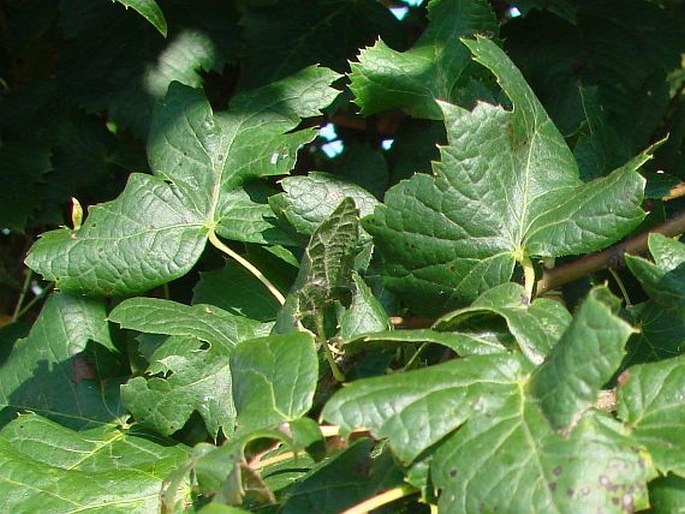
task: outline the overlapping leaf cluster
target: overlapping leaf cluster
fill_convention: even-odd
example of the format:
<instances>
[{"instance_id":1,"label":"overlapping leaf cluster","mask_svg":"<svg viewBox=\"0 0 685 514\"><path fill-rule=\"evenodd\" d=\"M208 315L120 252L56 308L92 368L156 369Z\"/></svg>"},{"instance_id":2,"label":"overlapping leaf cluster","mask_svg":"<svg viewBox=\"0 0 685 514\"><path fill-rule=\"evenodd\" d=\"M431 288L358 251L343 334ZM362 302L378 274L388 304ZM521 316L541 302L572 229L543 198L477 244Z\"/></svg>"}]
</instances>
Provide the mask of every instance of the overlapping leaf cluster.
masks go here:
<instances>
[{"instance_id":1,"label":"overlapping leaf cluster","mask_svg":"<svg viewBox=\"0 0 685 514\"><path fill-rule=\"evenodd\" d=\"M38 77L12 56L10 90L0 103L0 174L7 186L0 205L0 223L10 239L65 218L56 208L78 192L90 206L84 216L74 210L71 225L41 232L27 254L27 285L54 287L30 326L20 323L22 299L0 337L0 492L10 512L248 512L289 513L364 511L411 512L436 506L440 512L674 512L681 506L685 488L685 356L685 244L655 232L648 237L649 256L625 256L627 266L613 291L598 275L577 282L555 297L536 294L536 279L555 261L591 254L664 220L682 170L683 71L678 54L685 51L685 30L672 24L673 5L632 0L618 13L606 1L518 2L515 10L481 0L433 0L398 20L379 2L286 1L244 2L162 0L103 2L61 0L42 4L9 2L3 46L9 57L26 50L37 70L41 55L55 58ZM628 74L626 36L615 31L637 17L644 23L633 34L643 40L649 30L665 30L639 50ZM329 159L315 127L334 123L344 155ZM669 173L651 174L647 161L670 164ZM93 190L109 176L115 189ZM33 32L20 33L28 18L36 22ZM664 125L673 133L660 148Z\"/></svg>"}]
</instances>

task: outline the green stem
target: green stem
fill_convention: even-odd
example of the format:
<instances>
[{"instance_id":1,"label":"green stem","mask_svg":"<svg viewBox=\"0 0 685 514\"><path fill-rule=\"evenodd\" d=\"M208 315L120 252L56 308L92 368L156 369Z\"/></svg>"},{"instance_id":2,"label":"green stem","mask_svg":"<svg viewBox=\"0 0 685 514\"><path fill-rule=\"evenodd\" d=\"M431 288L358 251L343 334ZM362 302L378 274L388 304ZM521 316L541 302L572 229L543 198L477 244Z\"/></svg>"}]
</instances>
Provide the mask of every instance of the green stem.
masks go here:
<instances>
[{"instance_id":1,"label":"green stem","mask_svg":"<svg viewBox=\"0 0 685 514\"><path fill-rule=\"evenodd\" d=\"M534 267L531 260L527 255L523 255L520 260L520 264L522 265L524 273L524 286L527 298L531 302L533 298L533 292L535 285L535 272Z\"/></svg>"},{"instance_id":2,"label":"green stem","mask_svg":"<svg viewBox=\"0 0 685 514\"><path fill-rule=\"evenodd\" d=\"M26 277L21 291L16 305L12 317L12 322L16 322L19 318L21 314L22 310L22 306L27 292L30 286L30 282L33 274L32 270L27 270Z\"/></svg>"},{"instance_id":3,"label":"green stem","mask_svg":"<svg viewBox=\"0 0 685 514\"><path fill-rule=\"evenodd\" d=\"M16 319L12 319L15 321L19 319L35 305L39 301L43 299L52 289L54 284L50 283L39 295L36 296L26 304L16 316Z\"/></svg>"},{"instance_id":4,"label":"green stem","mask_svg":"<svg viewBox=\"0 0 685 514\"><path fill-rule=\"evenodd\" d=\"M399 499L421 492L417 488L408 484L405 484L400 486L395 487L368 499L342 512L341 514L366 514L374 510L384 506Z\"/></svg>"},{"instance_id":5,"label":"green stem","mask_svg":"<svg viewBox=\"0 0 685 514\"><path fill-rule=\"evenodd\" d=\"M609 273L611 274L614 280L618 286L621 293L627 306L633 305L623 282L617 272L612 268L608 268Z\"/></svg>"},{"instance_id":6,"label":"green stem","mask_svg":"<svg viewBox=\"0 0 685 514\"><path fill-rule=\"evenodd\" d=\"M429 343L422 343L416 351L409 360L406 365L402 368L402 372L408 371L417 359L420 354L431 344Z\"/></svg>"},{"instance_id":7,"label":"green stem","mask_svg":"<svg viewBox=\"0 0 685 514\"><path fill-rule=\"evenodd\" d=\"M344 374L337 364L333 355L328 345L327 337L326 336L322 311L317 311L314 317L318 337L323 348L325 357L331 369L334 378L337 382L342 383L346 380Z\"/></svg>"},{"instance_id":8,"label":"green stem","mask_svg":"<svg viewBox=\"0 0 685 514\"><path fill-rule=\"evenodd\" d=\"M285 305L285 298L281 292L264 276L260 270L247 260L220 241L213 230L210 230L208 236L210 242L218 249L239 263L258 279L269 291L281 305Z\"/></svg>"}]
</instances>

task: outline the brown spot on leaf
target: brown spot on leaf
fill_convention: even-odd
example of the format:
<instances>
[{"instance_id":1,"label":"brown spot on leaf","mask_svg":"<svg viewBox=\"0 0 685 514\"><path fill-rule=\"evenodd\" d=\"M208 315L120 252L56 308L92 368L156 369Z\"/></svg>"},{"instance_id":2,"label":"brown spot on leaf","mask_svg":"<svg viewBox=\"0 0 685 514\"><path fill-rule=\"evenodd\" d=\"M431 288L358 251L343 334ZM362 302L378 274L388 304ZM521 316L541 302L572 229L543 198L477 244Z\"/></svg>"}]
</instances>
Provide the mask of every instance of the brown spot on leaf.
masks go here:
<instances>
[{"instance_id":1,"label":"brown spot on leaf","mask_svg":"<svg viewBox=\"0 0 685 514\"><path fill-rule=\"evenodd\" d=\"M74 383L78 383L83 380L95 380L98 378L96 369L86 357L82 354L77 354L71 359L72 365L72 380Z\"/></svg>"}]
</instances>

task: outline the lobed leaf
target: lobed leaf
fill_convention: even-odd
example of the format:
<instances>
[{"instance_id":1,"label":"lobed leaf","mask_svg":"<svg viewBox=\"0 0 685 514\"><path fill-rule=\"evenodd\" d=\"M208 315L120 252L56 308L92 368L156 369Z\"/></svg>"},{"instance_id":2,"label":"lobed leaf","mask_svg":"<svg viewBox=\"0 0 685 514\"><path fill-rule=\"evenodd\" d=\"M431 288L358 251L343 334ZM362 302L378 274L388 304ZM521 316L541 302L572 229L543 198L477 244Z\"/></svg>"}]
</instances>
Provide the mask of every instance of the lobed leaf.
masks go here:
<instances>
[{"instance_id":1,"label":"lobed leaf","mask_svg":"<svg viewBox=\"0 0 685 514\"><path fill-rule=\"evenodd\" d=\"M515 263L534 257L552 257L590 252L610 244L637 226L644 215L640 207L645 182L635 170L650 157L645 152L606 177L584 184L579 179L576 163L564 140L519 72L495 43L481 37L465 42L477 61L493 72L514 105L512 112L480 102L472 111L441 102L449 144L441 149L441 161L433 165L435 177L419 174L387 191L384 205L379 206L363 226L370 232L383 259L387 285L400 293L417 312L437 312L469 302L488 289L511 279Z\"/></svg>"},{"instance_id":2,"label":"lobed leaf","mask_svg":"<svg viewBox=\"0 0 685 514\"><path fill-rule=\"evenodd\" d=\"M229 356L237 343L265 333L265 329L256 321L234 315L210 305L189 306L166 300L151 298L132 298L120 303L110 314L109 319L126 328L149 334L161 334L170 336L151 354L147 377L133 377L121 390L123 403L139 422L165 435L171 434L182 428L194 410L204 419L209 434L216 437L220 429L227 435L233 433L236 415L232 394L232 380L229 364Z\"/></svg>"},{"instance_id":3,"label":"lobed leaf","mask_svg":"<svg viewBox=\"0 0 685 514\"><path fill-rule=\"evenodd\" d=\"M94 207L80 229L72 230L65 228L46 233L35 243L26 259L27 265L64 290L87 294L118 295L136 294L181 276L190 270L202 253L210 231L252 242L283 242L275 226L266 227L260 214L240 224L244 232L236 233L232 225L237 217L235 196L246 180L261 176L287 173L295 163L297 148L315 137L314 129L294 131L301 118L315 115L338 94L328 86L338 75L322 68L309 68L280 82L236 95L227 111L215 114L201 91L174 83L154 114L148 146L148 156L154 175L132 174L124 191L117 199ZM265 203L260 211L258 201L250 201L249 208L264 213L269 210Z\"/></svg>"},{"instance_id":4,"label":"lobed leaf","mask_svg":"<svg viewBox=\"0 0 685 514\"><path fill-rule=\"evenodd\" d=\"M229 436L234 432L236 411L232 395L232 378L229 366L230 347L220 344L213 344L208 347L193 336L170 336L152 354L146 377L134 377L121 387L121 402L139 423L163 435L170 435L182 428L193 412L197 411L204 421L208 433L216 439L220 431Z\"/></svg>"},{"instance_id":5,"label":"lobed leaf","mask_svg":"<svg viewBox=\"0 0 685 514\"><path fill-rule=\"evenodd\" d=\"M371 47L363 50L358 57L358 62L351 62L350 87L363 114L368 115L380 112L400 109L417 118L442 119L443 113L436 100L456 103L459 85L463 87L464 79L463 74L470 62L468 51L458 41L460 37L469 36L479 32L498 32L497 23L491 8L486 2L465 0L435 0L428 3L429 24L413 47L405 52L398 52L379 40Z\"/></svg>"}]
</instances>

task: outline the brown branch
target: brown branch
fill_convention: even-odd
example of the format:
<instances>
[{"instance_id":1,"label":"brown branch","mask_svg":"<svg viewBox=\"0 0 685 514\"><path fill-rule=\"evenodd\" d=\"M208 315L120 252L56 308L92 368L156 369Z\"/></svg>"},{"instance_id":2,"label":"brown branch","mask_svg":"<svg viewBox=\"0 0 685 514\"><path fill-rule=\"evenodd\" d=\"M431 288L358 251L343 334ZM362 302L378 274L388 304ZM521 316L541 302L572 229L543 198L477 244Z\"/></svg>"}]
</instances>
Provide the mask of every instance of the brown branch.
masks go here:
<instances>
[{"instance_id":1,"label":"brown branch","mask_svg":"<svg viewBox=\"0 0 685 514\"><path fill-rule=\"evenodd\" d=\"M637 255L646 253L648 236L652 231L670 237L676 236L685 232L685 210L671 219L647 232L637 235L600 252L593 253L555 268L545 270L542 277L537 283L537 295L610 267L615 267L623 263L623 255L627 253Z\"/></svg>"}]
</instances>

